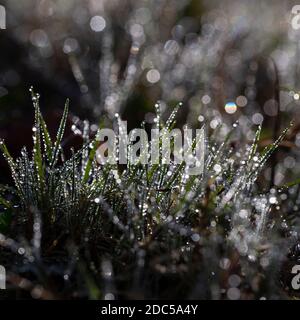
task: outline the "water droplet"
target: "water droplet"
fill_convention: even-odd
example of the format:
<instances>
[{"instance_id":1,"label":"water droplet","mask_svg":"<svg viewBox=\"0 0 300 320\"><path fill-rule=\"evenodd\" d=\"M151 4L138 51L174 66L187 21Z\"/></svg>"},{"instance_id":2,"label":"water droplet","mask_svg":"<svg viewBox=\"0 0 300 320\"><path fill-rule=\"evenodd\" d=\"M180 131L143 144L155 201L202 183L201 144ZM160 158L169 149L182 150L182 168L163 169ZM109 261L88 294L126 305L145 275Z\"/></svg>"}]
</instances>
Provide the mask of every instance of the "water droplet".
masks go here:
<instances>
[{"instance_id":1,"label":"water droplet","mask_svg":"<svg viewBox=\"0 0 300 320\"><path fill-rule=\"evenodd\" d=\"M225 111L229 114L232 114L236 112L237 110L237 105L233 102L230 102L226 103L225 107Z\"/></svg>"},{"instance_id":2,"label":"water droplet","mask_svg":"<svg viewBox=\"0 0 300 320\"><path fill-rule=\"evenodd\" d=\"M91 29L95 32L100 32L104 30L106 26L106 22L104 18L101 16L93 16L90 21L90 25Z\"/></svg>"},{"instance_id":3,"label":"water droplet","mask_svg":"<svg viewBox=\"0 0 300 320\"><path fill-rule=\"evenodd\" d=\"M18 249L18 253L21 255L24 255L25 253L25 249L21 247Z\"/></svg>"}]
</instances>

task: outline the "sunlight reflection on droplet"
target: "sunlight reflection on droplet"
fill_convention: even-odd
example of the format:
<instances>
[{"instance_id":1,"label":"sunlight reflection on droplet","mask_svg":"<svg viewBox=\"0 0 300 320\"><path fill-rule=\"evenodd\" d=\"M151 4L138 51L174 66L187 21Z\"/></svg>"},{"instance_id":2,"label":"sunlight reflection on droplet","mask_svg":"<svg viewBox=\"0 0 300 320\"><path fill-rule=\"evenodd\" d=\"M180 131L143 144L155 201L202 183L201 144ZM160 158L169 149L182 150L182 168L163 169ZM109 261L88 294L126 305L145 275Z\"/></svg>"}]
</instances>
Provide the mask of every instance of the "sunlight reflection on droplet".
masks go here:
<instances>
[{"instance_id":1,"label":"sunlight reflection on droplet","mask_svg":"<svg viewBox=\"0 0 300 320\"><path fill-rule=\"evenodd\" d=\"M209 95L204 95L201 100L203 103L204 104L209 104L211 101L211 99Z\"/></svg>"},{"instance_id":2,"label":"sunlight reflection on droplet","mask_svg":"<svg viewBox=\"0 0 300 320\"><path fill-rule=\"evenodd\" d=\"M106 22L104 18L100 16L95 16L91 18L90 22L90 26L92 30L96 32L100 32L104 30L106 26Z\"/></svg>"},{"instance_id":3,"label":"sunlight reflection on droplet","mask_svg":"<svg viewBox=\"0 0 300 320\"><path fill-rule=\"evenodd\" d=\"M226 103L225 107L225 111L229 114L232 114L236 112L237 110L237 105L233 102L230 102Z\"/></svg>"},{"instance_id":4,"label":"sunlight reflection on droplet","mask_svg":"<svg viewBox=\"0 0 300 320\"><path fill-rule=\"evenodd\" d=\"M148 81L149 82L153 84L159 81L160 79L160 75L159 71L155 69L152 69L148 71L146 77Z\"/></svg>"},{"instance_id":5,"label":"sunlight reflection on droplet","mask_svg":"<svg viewBox=\"0 0 300 320\"><path fill-rule=\"evenodd\" d=\"M236 100L236 102L238 106L243 107L247 105L247 101L248 102L246 97L244 96L238 96Z\"/></svg>"}]
</instances>

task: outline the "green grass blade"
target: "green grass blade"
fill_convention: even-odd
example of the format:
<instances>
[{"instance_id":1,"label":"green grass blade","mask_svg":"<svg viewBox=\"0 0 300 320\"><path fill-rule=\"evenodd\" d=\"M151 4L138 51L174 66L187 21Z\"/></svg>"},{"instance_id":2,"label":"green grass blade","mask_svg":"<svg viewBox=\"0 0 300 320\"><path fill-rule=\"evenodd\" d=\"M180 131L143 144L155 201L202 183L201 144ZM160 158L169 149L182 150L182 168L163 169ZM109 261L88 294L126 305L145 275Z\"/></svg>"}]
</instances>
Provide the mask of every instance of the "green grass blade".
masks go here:
<instances>
[{"instance_id":1,"label":"green grass blade","mask_svg":"<svg viewBox=\"0 0 300 320\"><path fill-rule=\"evenodd\" d=\"M53 148L51 160L50 165L50 169L53 169L58 159L58 156L60 151L62 139L64 134L64 130L65 130L68 113L69 107L69 99L67 99L65 105L64 111L63 114L59 127L57 134L55 143Z\"/></svg>"},{"instance_id":2,"label":"green grass blade","mask_svg":"<svg viewBox=\"0 0 300 320\"><path fill-rule=\"evenodd\" d=\"M46 153L48 161L51 161L53 144L52 143L51 137L48 130L47 126L41 113L40 114L40 124L42 136L43 141L44 145L44 149Z\"/></svg>"},{"instance_id":3,"label":"green grass blade","mask_svg":"<svg viewBox=\"0 0 300 320\"><path fill-rule=\"evenodd\" d=\"M33 155L34 165L36 169L37 179L38 179L40 188L43 189L44 187L45 180L44 167L42 154L41 145L41 138L40 119L41 115L39 107L39 96L32 91L32 98L35 110L35 121L33 131L34 131L33 138Z\"/></svg>"},{"instance_id":4,"label":"green grass blade","mask_svg":"<svg viewBox=\"0 0 300 320\"><path fill-rule=\"evenodd\" d=\"M12 157L9 152L6 145L3 140L0 140L0 149L10 168L12 176L13 179L17 189L23 201L25 199L23 189L19 178L17 172L17 168L13 158Z\"/></svg>"}]
</instances>

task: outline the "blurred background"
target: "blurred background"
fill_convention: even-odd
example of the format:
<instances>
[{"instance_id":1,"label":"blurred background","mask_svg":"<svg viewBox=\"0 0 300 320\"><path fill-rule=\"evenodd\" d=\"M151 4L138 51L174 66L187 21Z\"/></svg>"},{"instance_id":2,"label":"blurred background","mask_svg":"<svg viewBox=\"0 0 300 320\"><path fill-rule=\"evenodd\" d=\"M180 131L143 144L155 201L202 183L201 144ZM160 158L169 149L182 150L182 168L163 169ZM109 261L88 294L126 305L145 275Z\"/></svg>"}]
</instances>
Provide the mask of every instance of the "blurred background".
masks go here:
<instances>
[{"instance_id":1,"label":"blurred background","mask_svg":"<svg viewBox=\"0 0 300 320\"><path fill-rule=\"evenodd\" d=\"M219 130L216 139L222 140L234 123L238 122L235 135L235 147L251 141L259 124L263 125L262 147L274 140L292 120L295 124L264 172L263 185L270 184L280 185L300 174L299 148L300 144L300 92L300 65L300 21L295 1L275 0L271 1L168 0L10 0L0 2L6 8L6 29L0 30L0 137L4 138L13 154L17 156L23 144L30 147L32 134L33 108L28 90L32 85L41 95L41 108L52 133L56 131L66 98L70 98L71 104L66 144L79 144L83 126L88 124L93 132L100 122L111 127L115 113L119 113L123 120L127 120L129 129L138 126L144 119L150 126L155 116L154 105L158 100L166 117L177 103L184 102L178 116L178 126L187 123L195 128L205 124L208 131ZM6 181L6 164L1 160L2 181Z\"/></svg>"}]
</instances>

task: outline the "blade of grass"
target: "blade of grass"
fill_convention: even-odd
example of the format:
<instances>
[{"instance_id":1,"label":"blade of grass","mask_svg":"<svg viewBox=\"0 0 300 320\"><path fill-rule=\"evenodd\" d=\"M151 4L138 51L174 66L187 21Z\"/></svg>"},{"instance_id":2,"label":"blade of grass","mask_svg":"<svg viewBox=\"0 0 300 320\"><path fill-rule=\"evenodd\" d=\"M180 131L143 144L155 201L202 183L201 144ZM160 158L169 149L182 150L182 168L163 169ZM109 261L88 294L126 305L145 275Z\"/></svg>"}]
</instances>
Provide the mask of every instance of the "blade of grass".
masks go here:
<instances>
[{"instance_id":1,"label":"blade of grass","mask_svg":"<svg viewBox=\"0 0 300 320\"><path fill-rule=\"evenodd\" d=\"M59 127L57 134L55 143L53 148L51 160L50 165L50 169L53 169L58 159L59 152L61 147L61 144L65 128L68 114L69 106L69 99L67 99L65 105L64 111L63 114Z\"/></svg>"}]
</instances>

